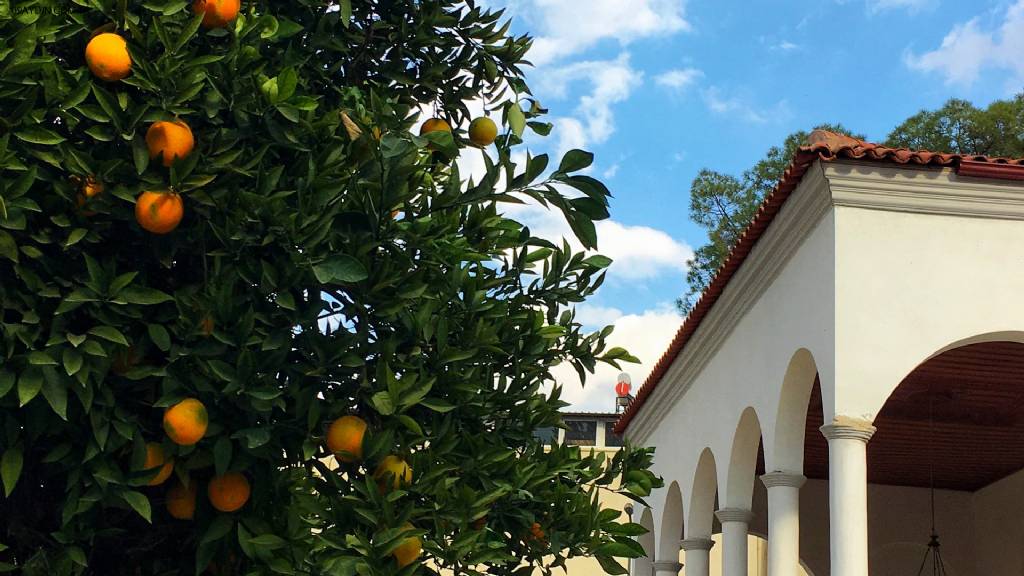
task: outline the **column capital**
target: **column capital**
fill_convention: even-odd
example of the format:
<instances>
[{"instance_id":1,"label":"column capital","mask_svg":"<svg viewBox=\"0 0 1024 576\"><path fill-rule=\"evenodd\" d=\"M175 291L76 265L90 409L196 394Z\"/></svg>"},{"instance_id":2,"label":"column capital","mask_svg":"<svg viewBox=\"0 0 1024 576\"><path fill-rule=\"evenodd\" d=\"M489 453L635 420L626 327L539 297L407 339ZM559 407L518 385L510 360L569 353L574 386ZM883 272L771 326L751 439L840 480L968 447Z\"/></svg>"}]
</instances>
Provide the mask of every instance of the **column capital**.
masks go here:
<instances>
[{"instance_id":1,"label":"column capital","mask_svg":"<svg viewBox=\"0 0 1024 576\"><path fill-rule=\"evenodd\" d=\"M683 568L683 564L677 561L655 561L652 565L655 572L664 572L678 573Z\"/></svg>"},{"instance_id":2,"label":"column capital","mask_svg":"<svg viewBox=\"0 0 1024 576\"><path fill-rule=\"evenodd\" d=\"M805 482L807 478L803 475L798 473L785 471L774 471L760 476L762 482L766 488L780 487L787 487L800 488Z\"/></svg>"},{"instance_id":3,"label":"column capital","mask_svg":"<svg viewBox=\"0 0 1024 576\"><path fill-rule=\"evenodd\" d=\"M826 439L851 439L860 440L867 443L871 438L877 429L868 421L863 419L847 416L843 416L839 415L834 418L831 424L827 424L820 427L820 430Z\"/></svg>"},{"instance_id":4,"label":"column capital","mask_svg":"<svg viewBox=\"0 0 1024 576\"><path fill-rule=\"evenodd\" d=\"M738 508L724 508L715 512L716 516L721 523L736 522L749 523L752 516L750 510Z\"/></svg>"},{"instance_id":5,"label":"column capital","mask_svg":"<svg viewBox=\"0 0 1024 576\"><path fill-rule=\"evenodd\" d=\"M695 550L698 551L708 551L715 545L714 541L708 538L691 538L689 539L684 539L680 541L680 548L685 551Z\"/></svg>"}]
</instances>

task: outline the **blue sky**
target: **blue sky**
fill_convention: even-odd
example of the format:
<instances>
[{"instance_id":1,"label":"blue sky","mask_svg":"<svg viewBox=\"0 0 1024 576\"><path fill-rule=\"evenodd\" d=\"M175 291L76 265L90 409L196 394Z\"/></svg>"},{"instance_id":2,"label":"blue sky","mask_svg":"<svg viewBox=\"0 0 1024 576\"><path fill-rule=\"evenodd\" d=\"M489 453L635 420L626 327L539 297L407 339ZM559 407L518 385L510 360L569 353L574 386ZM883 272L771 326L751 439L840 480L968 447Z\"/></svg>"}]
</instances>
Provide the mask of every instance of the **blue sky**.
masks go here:
<instances>
[{"instance_id":1,"label":"blue sky","mask_svg":"<svg viewBox=\"0 0 1024 576\"><path fill-rule=\"evenodd\" d=\"M601 292L577 310L588 326L616 323L615 344L627 346L643 363L628 369L638 386L681 322L671 303L684 290L685 260L705 237L688 219L688 186L701 167L739 174L790 133L823 122L839 122L878 141L902 120L922 109L936 108L951 97L967 98L979 106L1017 93L1024 77L1024 0L703 0L491 0L488 5L507 6L516 33L530 33L536 39L527 78L536 96L550 110L555 129L550 138L529 142L532 151L554 153L578 146L597 154L592 174L606 182L613 193L612 220L599 225L600 251L617 259ZM610 409L616 370L600 370L583 391L575 382L566 382L566 395L578 409ZM566 229L540 209L527 209L518 215L542 234L558 237Z\"/></svg>"}]
</instances>

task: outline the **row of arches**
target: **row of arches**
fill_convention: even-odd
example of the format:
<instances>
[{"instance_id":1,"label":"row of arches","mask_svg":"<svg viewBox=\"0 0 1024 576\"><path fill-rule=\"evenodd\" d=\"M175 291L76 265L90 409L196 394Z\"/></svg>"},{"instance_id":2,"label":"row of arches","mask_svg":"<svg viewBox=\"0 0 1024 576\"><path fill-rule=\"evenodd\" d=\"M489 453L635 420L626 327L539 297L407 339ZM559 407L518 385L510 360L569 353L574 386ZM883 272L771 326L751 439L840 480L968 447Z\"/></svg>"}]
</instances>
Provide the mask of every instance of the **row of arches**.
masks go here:
<instances>
[{"instance_id":1,"label":"row of arches","mask_svg":"<svg viewBox=\"0 0 1024 576\"><path fill-rule=\"evenodd\" d=\"M758 485L758 477L768 471L797 477L807 473L809 477L826 480L828 476L828 445L819 430L828 414L835 413L834 390L823 386L814 354L805 347L791 355L781 383L776 385L778 400L776 406L744 406L733 419L731 442L716 445L690 446L675 454L664 454L670 449L660 448L656 457L671 459L676 467L666 466L665 471L678 470L683 474L665 474L666 488L657 496L654 509L642 509L634 519L651 531L639 539L649 556L634 563L634 574L651 574L656 562L676 561L680 556L680 541L706 540L721 530L721 521L715 514L723 510L751 510L755 493L764 488ZM922 430L921 410L908 415L906 406L896 406L898 400L912 407L921 400L906 400L907 390L924 385L929 394L934 393L928 370L953 361L971 363L970 358L982 358L997 352L1003 356L1018 355L1024 366L1024 333L1002 331L968 337L944 346L909 368L906 375L889 386L880 386L879 418L873 418L888 436L880 443L886 451L875 459L890 467L879 480L903 482L902 477L891 473L901 455L895 434L909 434L904 429ZM1023 453L1009 456L988 481L1024 467ZM993 425L975 410L967 416L986 426ZM673 461L686 458L691 464L679 466ZM979 366L965 366L964 370L979 370ZM960 490L951 479L951 490ZM870 429L870 421L862 424Z\"/></svg>"}]
</instances>

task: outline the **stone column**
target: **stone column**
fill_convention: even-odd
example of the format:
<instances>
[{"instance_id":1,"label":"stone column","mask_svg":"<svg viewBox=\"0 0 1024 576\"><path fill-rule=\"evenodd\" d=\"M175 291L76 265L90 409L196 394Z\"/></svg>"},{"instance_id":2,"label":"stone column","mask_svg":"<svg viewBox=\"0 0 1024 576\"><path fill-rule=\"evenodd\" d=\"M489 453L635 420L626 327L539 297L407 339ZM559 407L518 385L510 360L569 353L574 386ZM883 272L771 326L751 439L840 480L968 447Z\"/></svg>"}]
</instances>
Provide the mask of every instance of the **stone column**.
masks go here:
<instances>
[{"instance_id":1,"label":"stone column","mask_svg":"<svg viewBox=\"0 0 1024 576\"><path fill-rule=\"evenodd\" d=\"M685 551L686 571L686 576L710 576L710 562L709 553L714 544L712 540L708 538L683 539L680 543L681 548Z\"/></svg>"},{"instance_id":2,"label":"stone column","mask_svg":"<svg viewBox=\"0 0 1024 576\"><path fill-rule=\"evenodd\" d=\"M681 569L682 569L683 565L677 561L657 561L653 563L654 576L678 576Z\"/></svg>"},{"instance_id":3,"label":"stone column","mask_svg":"<svg viewBox=\"0 0 1024 576\"><path fill-rule=\"evenodd\" d=\"M798 576L799 570L799 490L806 480L804 475L790 472L776 471L761 476L761 480L767 489L768 511L768 576Z\"/></svg>"},{"instance_id":4,"label":"stone column","mask_svg":"<svg viewBox=\"0 0 1024 576\"><path fill-rule=\"evenodd\" d=\"M750 510L735 508L725 508L717 511L716 515L722 526L723 543L722 564L722 576L747 576L748 564L748 528L751 517Z\"/></svg>"},{"instance_id":5,"label":"stone column","mask_svg":"<svg viewBox=\"0 0 1024 576\"><path fill-rule=\"evenodd\" d=\"M821 427L821 431L828 441L829 449L830 556L832 576L868 576L867 477L866 446L876 429L867 421L839 416L830 424Z\"/></svg>"}]
</instances>

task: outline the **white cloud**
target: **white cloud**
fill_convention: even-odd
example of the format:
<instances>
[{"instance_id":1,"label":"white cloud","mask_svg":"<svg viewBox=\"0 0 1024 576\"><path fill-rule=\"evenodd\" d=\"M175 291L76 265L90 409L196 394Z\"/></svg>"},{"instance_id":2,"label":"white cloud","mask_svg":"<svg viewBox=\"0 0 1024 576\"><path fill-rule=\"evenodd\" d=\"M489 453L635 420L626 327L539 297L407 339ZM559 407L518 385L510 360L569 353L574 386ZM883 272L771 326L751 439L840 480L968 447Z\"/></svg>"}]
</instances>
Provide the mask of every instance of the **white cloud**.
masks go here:
<instances>
[{"instance_id":1,"label":"white cloud","mask_svg":"<svg viewBox=\"0 0 1024 576\"><path fill-rule=\"evenodd\" d=\"M785 40L784 40L776 44L771 47L776 50L787 52L793 51L801 47L799 45Z\"/></svg>"},{"instance_id":2,"label":"white cloud","mask_svg":"<svg viewBox=\"0 0 1024 576\"><path fill-rule=\"evenodd\" d=\"M735 96L725 96L717 86L711 86L702 92L705 104L711 112L750 123L763 124L772 121L786 120L790 115L788 104L786 100L781 100L769 109L758 109L743 99Z\"/></svg>"},{"instance_id":3,"label":"white cloud","mask_svg":"<svg viewBox=\"0 0 1024 576\"><path fill-rule=\"evenodd\" d=\"M905 57L905 62L910 68L927 72L937 72L943 75L947 84L971 85L977 80L982 70L989 68L1009 71L1016 82L1024 78L1024 61L1021 56L1024 45L1024 0L1019 0L1009 7L1001 24L996 29L984 30L978 17L957 25L946 35L938 48L919 55L908 53Z\"/></svg>"},{"instance_id":4,"label":"white cloud","mask_svg":"<svg viewBox=\"0 0 1024 576\"><path fill-rule=\"evenodd\" d=\"M675 69L667 71L655 77L655 84L676 90L681 91L687 88L696 82L699 78L703 77L703 72L694 68L683 68L681 69Z\"/></svg>"},{"instance_id":5,"label":"white cloud","mask_svg":"<svg viewBox=\"0 0 1024 576\"><path fill-rule=\"evenodd\" d=\"M877 13L889 10L900 9L905 9L912 12L915 12L929 5L932 0L867 0L868 11L872 13Z\"/></svg>"},{"instance_id":6,"label":"white cloud","mask_svg":"<svg viewBox=\"0 0 1024 576\"><path fill-rule=\"evenodd\" d=\"M539 92L555 98L564 98L573 84L580 82L588 82L591 90L580 97L575 112L575 117L563 117L554 119L555 128L553 132L558 141L559 156L571 148L583 148L606 141L615 130L613 105L626 100L635 88L642 83L642 73L631 67L629 53L622 53L615 60L583 61L538 73L537 86Z\"/></svg>"},{"instance_id":7,"label":"white cloud","mask_svg":"<svg viewBox=\"0 0 1024 576\"><path fill-rule=\"evenodd\" d=\"M635 40L646 37L659 36L690 30L691 26L685 18L685 0L589 0L584 5L578 0L529 0L511 4L516 6L516 14L526 20L537 34L527 58L539 67L565 57L580 53L604 40L614 40L624 46Z\"/></svg>"},{"instance_id":8,"label":"white cloud","mask_svg":"<svg viewBox=\"0 0 1024 576\"><path fill-rule=\"evenodd\" d=\"M610 166L603 171L601 175L603 179L609 179L614 178L618 171L620 167L620 162L616 162Z\"/></svg>"},{"instance_id":9,"label":"white cloud","mask_svg":"<svg viewBox=\"0 0 1024 576\"><path fill-rule=\"evenodd\" d=\"M675 239L664 231L645 226L629 226L613 220L604 220L595 223L598 240L598 252L614 260L608 271L608 281L636 281L656 278L665 274L678 275L686 270L686 261L692 257L693 252L690 246ZM575 238L559 211L547 209L534 203L523 205L509 205L505 211L508 216L526 224L534 235L559 243L565 238L574 250L580 251L584 248Z\"/></svg>"},{"instance_id":10,"label":"white cloud","mask_svg":"<svg viewBox=\"0 0 1024 576\"><path fill-rule=\"evenodd\" d=\"M553 372L557 380L563 387L562 398L572 404L570 409L585 411L613 411L614 405L616 376L622 371L630 373L634 394L646 378L657 361L667 349L682 320L672 305L666 303L638 314L624 314L613 308L605 308L584 304L577 307L577 317L585 326L598 328L611 323L616 327L608 340L608 345L624 347L640 360L640 364L621 364L621 370L599 363L594 375L588 375L587 384L581 387L577 373L570 365L561 365L554 368ZM593 324L583 320L593 320Z\"/></svg>"}]
</instances>

